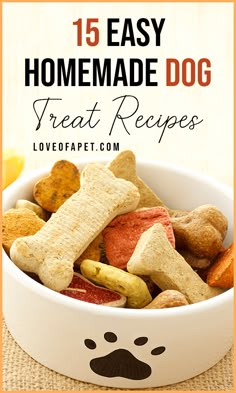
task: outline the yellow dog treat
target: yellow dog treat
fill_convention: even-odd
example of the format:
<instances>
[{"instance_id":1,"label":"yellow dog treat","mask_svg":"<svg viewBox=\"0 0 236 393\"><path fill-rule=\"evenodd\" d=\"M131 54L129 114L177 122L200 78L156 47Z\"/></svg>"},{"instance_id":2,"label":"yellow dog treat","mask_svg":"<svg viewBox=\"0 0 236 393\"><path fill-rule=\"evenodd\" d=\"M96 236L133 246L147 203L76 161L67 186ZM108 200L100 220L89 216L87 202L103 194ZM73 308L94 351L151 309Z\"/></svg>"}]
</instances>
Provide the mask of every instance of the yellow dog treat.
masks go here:
<instances>
[{"instance_id":1,"label":"yellow dog treat","mask_svg":"<svg viewBox=\"0 0 236 393\"><path fill-rule=\"evenodd\" d=\"M127 269L130 273L140 275L148 275L157 286L163 290L172 289L177 290L183 294L189 303L194 303L202 301L222 293L222 290L218 288L213 288L206 284L175 249L171 245L167 237L164 228L160 223L154 225L141 235L134 252L127 265Z\"/></svg>"},{"instance_id":2,"label":"yellow dog treat","mask_svg":"<svg viewBox=\"0 0 236 393\"><path fill-rule=\"evenodd\" d=\"M117 178L104 166L100 164L90 163L84 168L81 178L81 188L68 199L64 203L51 217L37 234L33 236L17 239L12 245L10 254L13 262L22 270L36 273L44 284L50 288L59 291L65 289L71 282L73 275L73 267L74 263L89 245L115 216L135 209L139 201L139 193L137 189L133 184L122 179Z\"/></svg>"},{"instance_id":3,"label":"yellow dog treat","mask_svg":"<svg viewBox=\"0 0 236 393\"><path fill-rule=\"evenodd\" d=\"M82 275L94 282L107 288L122 294L127 298L127 307L132 308L141 308L145 306L152 301L152 298L145 282L141 278L137 276L124 271L118 268L95 261L90 260L86 259L81 263L80 267Z\"/></svg>"},{"instance_id":4,"label":"yellow dog treat","mask_svg":"<svg viewBox=\"0 0 236 393\"><path fill-rule=\"evenodd\" d=\"M46 210L50 212L56 212L59 207L74 193L79 190L80 186L80 173L76 166L72 163L68 161L64 160L60 160L55 163L53 167L49 176L39 180L34 187L33 194L34 198L39 205Z\"/></svg>"},{"instance_id":5,"label":"yellow dog treat","mask_svg":"<svg viewBox=\"0 0 236 393\"><path fill-rule=\"evenodd\" d=\"M14 241L18 238L25 236L33 235L46 223L36 215L33 211L26 208L20 208L16 209L12 208L7 211L3 214L2 221L2 240L3 246L5 250L9 255L10 249Z\"/></svg>"}]
</instances>

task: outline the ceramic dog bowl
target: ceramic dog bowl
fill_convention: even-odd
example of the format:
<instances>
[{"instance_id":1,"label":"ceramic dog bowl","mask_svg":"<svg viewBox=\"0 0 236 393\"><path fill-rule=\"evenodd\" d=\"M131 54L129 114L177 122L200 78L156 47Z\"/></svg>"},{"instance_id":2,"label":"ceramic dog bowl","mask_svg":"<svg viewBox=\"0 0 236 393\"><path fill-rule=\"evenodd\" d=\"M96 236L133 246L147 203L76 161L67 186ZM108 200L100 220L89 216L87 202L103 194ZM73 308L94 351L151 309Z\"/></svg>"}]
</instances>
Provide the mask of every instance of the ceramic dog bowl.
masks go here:
<instances>
[{"instance_id":1,"label":"ceramic dog bowl","mask_svg":"<svg viewBox=\"0 0 236 393\"><path fill-rule=\"evenodd\" d=\"M3 251L3 312L9 330L21 348L41 364L55 371L75 379L108 387L125 388L151 388L176 383L193 377L205 371L214 365L225 355L232 345L233 339L233 288L218 296L199 303L182 307L156 310L121 309L91 304L70 298L49 289L35 281L18 269ZM230 221L225 246L229 245L233 239L233 198L231 190L216 181L179 167L148 161L138 161L138 173L157 193L169 207L184 209L192 209L202 204L211 203L220 208ZM32 199L32 187L37 180L49 172L43 169L19 179L3 192L3 209L6 210L14 206L17 199ZM78 167L83 168L84 162L79 162Z\"/></svg>"}]
</instances>

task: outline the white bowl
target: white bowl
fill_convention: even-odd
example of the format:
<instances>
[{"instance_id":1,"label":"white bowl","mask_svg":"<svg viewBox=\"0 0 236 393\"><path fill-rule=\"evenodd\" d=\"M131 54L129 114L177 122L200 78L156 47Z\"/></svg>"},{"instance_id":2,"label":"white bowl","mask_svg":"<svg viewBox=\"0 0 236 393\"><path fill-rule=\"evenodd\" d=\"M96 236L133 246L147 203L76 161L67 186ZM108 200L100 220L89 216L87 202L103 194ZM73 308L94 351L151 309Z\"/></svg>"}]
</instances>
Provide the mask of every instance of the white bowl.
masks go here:
<instances>
[{"instance_id":1,"label":"white bowl","mask_svg":"<svg viewBox=\"0 0 236 393\"><path fill-rule=\"evenodd\" d=\"M3 312L9 330L21 348L36 360L49 368L74 379L109 387L124 388L151 388L176 383L193 377L207 370L219 361L231 347L233 342L233 288L206 301L178 308L155 310L120 309L96 305L76 300L55 292L38 283L19 270L3 251ZM192 209L202 204L210 203L216 205L228 217L229 225L225 246L229 245L233 240L233 200L232 191L227 187L211 179L185 169L152 161L138 161L138 173L157 193L170 208ZM28 176L19 179L3 192L3 211L14 206L17 199L31 199L34 182L48 173L48 168L36 171ZM152 354L152 350L158 347L159 355ZM82 169L85 162L80 161L77 166Z\"/></svg>"}]
</instances>

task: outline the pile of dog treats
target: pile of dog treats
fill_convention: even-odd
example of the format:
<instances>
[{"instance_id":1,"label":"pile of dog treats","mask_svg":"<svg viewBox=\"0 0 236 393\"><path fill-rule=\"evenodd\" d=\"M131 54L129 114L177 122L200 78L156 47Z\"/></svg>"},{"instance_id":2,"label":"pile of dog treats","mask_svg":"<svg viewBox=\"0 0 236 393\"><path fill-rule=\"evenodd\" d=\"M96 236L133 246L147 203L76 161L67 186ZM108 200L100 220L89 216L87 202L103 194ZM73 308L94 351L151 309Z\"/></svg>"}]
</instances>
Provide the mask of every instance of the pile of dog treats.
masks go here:
<instances>
[{"instance_id":1,"label":"pile of dog treats","mask_svg":"<svg viewBox=\"0 0 236 393\"><path fill-rule=\"evenodd\" d=\"M48 176L37 181L33 189L34 201L18 200L15 207L10 209L3 214L3 248L17 266L46 286L64 295L88 302L116 307L139 308L165 308L181 306L202 301L217 295L233 286L233 244L225 250L223 243L227 230L227 219L217 207L210 204L200 206L191 211L170 209L144 182L136 172L136 159L133 151L123 151L113 161L106 165L95 163L88 163L81 172L73 163L65 160L57 161Z\"/></svg>"}]
</instances>

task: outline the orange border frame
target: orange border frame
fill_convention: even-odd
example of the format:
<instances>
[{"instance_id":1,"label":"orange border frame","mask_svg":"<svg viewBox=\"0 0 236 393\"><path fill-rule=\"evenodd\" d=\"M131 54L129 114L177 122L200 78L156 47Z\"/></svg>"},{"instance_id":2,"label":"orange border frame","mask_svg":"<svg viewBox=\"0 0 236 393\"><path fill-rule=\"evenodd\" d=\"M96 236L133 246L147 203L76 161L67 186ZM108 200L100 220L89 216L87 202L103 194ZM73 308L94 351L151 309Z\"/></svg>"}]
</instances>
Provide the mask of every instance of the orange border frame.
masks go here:
<instances>
[{"instance_id":1,"label":"orange border frame","mask_svg":"<svg viewBox=\"0 0 236 393\"><path fill-rule=\"evenodd\" d=\"M236 38L236 0L167 0L98 0L69 0L68 2L87 3L93 2L104 3L108 2L110 3L114 2L125 3L135 2L154 3L160 2L167 3L171 2L182 3L186 2L187 3L230 3L234 4L234 108L236 108L236 44L235 46ZM0 92L1 96L0 115L0 124L1 128L0 135L0 147L1 163L2 161L2 93L2 24L2 3L22 3L33 2L48 3L46 2L60 3L67 2L66 0L23 0L25 1L17 0L0 0L0 18L1 22L0 37L0 49L1 53L0 58ZM236 142L236 117L234 112L234 152L235 152ZM124 393L126 392L139 393L147 391L138 390L121 390L120 392ZM236 390L236 362L234 362L234 387ZM234 186L236 183L236 170L235 172L236 165L235 154L234 155ZM234 210L235 214L234 225L236 222L236 202L234 198ZM0 377L0 391L2 391L2 371ZM2 351L1 352L0 372L2 370ZM236 310L236 296L234 299L234 310ZM193 390L197 393L201 393L208 392L210 391L199 391ZM0 301L2 305L2 291L0 291ZM236 243L236 230L234 233L234 240ZM0 197L1 207L2 205L2 192ZM0 266L0 276L2 279L2 271ZM95 390L99 393L103 393L103 390ZM164 393L170 392L165 390L164 390L159 390ZM236 327L234 330L234 337L236 337ZM1 347L2 350L2 338L0 339ZM234 273L236 273L236 266L234 266ZM106 392L113 392L113 390L106 390ZM68 393L72 391L63 391L63 393ZM0 180L0 185L2 185L2 177ZM189 393L192 391L184 391L184 393ZM2 330L2 318L0 324ZM1 281L0 282L0 289L2 288ZM51 392L49 391L45 390L41 392ZM182 392L174 390L171 392ZM236 348L233 353L236 354ZM92 393L94 391L86 391ZM228 393L225 390L224 393ZM32 391L26 391L29 392L34 392Z\"/></svg>"}]
</instances>

